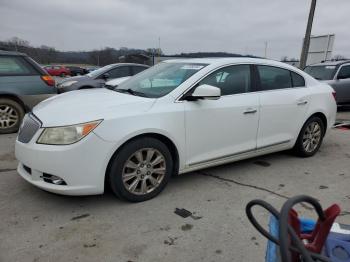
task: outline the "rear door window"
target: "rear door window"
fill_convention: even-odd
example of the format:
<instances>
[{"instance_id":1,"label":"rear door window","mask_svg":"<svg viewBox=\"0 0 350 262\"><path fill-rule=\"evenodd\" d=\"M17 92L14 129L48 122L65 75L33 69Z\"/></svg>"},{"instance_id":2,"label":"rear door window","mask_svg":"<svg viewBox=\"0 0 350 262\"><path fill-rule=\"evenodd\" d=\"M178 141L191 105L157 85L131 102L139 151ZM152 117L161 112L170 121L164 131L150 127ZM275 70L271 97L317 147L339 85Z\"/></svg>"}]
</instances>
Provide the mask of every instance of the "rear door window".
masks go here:
<instances>
[{"instance_id":1,"label":"rear door window","mask_svg":"<svg viewBox=\"0 0 350 262\"><path fill-rule=\"evenodd\" d=\"M280 68L271 66L264 66L258 65L257 67L259 76L260 78L260 84L261 90L265 91L268 90L274 90L281 89L290 88L294 85L292 85L292 80L290 71L285 69Z\"/></svg>"},{"instance_id":2,"label":"rear door window","mask_svg":"<svg viewBox=\"0 0 350 262\"><path fill-rule=\"evenodd\" d=\"M139 66L132 66L132 75L133 75L137 74L145 70L146 68L147 70L147 67Z\"/></svg>"},{"instance_id":3,"label":"rear door window","mask_svg":"<svg viewBox=\"0 0 350 262\"><path fill-rule=\"evenodd\" d=\"M119 66L121 67L117 67L109 71L108 72L110 78L117 78L126 77L131 75L130 68L129 66Z\"/></svg>"},{"instance_id":4,"label":"rear door window","mask_svg":"<svg viewBox=\"0 0 350 262\"><path fill-rule=\"evenodd\" d=\"M0 76L22 75L37 75L38 73L23 57L17 56L0 56Z\"/></svg>"}]
</instances>

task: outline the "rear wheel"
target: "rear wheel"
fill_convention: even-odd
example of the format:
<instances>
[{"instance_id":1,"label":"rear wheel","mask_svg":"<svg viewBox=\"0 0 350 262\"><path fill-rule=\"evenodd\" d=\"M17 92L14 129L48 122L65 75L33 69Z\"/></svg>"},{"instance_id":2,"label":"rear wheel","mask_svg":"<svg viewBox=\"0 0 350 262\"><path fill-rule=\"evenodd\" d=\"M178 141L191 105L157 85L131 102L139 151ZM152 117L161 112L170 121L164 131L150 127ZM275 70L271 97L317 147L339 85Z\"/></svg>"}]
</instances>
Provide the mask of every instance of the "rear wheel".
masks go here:
<instances>
[{"instance_id":1,"label":"rear wheel","mask_svg":"<svg viewBox=\"0 0 350 262\"><path fill-rule=\"evenodd\" d=\"M314 155L319 149L322 143L325 132L325 128L322 120L318 117L311 117L304 125L299 135L295 145L294 148L295 153L300 156L305 157L309 157Z\"/></svg>"},{"instance_id":2,"label":"rear wheel","mask_svg":"<svg viewBox=\"0 0 350 262\"><path fill-rule=\"evenodd\" d=\"M4 134L16 132L18 131L21 121L25 113L21 105L17 102L11 99L5 98L0 98L0 134Z\"/></svg>"},{"instance_id":3,"label":"rear wheel","mask_svg":"<svg viewBox=\"0 0 350 262\"><path fill-rule=\"evenodd\" d=\"M133 202L139 202L151 199L160 193L164 188L168 182L173 170L173 161L169 150L165 144L158 140L153 138L141 138L130 142L124 146L112 161L112 162L109 174L109 179L112 190L119 198Z\"/></svg>"}]
</instances>

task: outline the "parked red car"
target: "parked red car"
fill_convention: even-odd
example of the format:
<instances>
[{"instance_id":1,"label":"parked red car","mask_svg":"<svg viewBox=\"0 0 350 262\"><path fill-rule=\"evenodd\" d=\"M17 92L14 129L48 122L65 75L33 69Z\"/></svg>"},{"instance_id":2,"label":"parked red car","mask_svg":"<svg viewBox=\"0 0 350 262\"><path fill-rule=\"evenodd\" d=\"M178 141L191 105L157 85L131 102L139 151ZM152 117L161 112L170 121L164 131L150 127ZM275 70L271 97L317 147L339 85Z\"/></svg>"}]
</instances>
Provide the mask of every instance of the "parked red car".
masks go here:
<instances>
[{"instance_id":1,"label":"parked red car","mask_svg":"<svg viewBox=\"0 0 350 262\"><path fill-rule=\"evenodd\" d=\"M62 76L60 77L70 76L71 74L70 70L67 68L63 66L57 65L53 65L49 66L45 66L44 69L52 76Z\"/></svg>"}]
</instances>

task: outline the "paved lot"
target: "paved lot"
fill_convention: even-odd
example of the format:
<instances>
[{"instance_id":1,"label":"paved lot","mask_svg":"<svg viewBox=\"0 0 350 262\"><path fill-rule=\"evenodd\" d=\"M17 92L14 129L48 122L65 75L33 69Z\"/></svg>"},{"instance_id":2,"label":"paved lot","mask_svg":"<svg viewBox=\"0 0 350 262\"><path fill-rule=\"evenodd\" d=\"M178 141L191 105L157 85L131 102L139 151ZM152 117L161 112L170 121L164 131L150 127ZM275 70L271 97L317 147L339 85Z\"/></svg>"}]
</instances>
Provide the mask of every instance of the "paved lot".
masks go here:
<instances>
[{"instance_id":1,"label":"paved lot","mask_svg":"<svg viewBox=\"0 0 350 262\"><path fill-rule=\"evenodd\" d=\"M285 197L306 193L318 198L325 207L335 202L342 206L343 212L338 221L350 223L350 131L333 129L328 135L320 151L315 157L306 159L297 158L287 153L278 153L189 174L174 178L163 193L153 200L144 203L132 204L119 201L109 192L101 196L81 197L67 197L50 194L32 186L19 177L15 170L16 164L14 157L13 146L15 135L0 135L0 261L174 261L264 261L265 240L252 227L247 220L244 211L247 201L259 197L278 207L285 201ZM174 208L185 208L195 213L195 218L182 218L174 213ZM311 210L300 207L299 211L305 215L311 215ZM350 119L350 112L344 112L341 118ZM257 211L265 221L268 216L263 212Z\"/></svg>"}]
</instances>

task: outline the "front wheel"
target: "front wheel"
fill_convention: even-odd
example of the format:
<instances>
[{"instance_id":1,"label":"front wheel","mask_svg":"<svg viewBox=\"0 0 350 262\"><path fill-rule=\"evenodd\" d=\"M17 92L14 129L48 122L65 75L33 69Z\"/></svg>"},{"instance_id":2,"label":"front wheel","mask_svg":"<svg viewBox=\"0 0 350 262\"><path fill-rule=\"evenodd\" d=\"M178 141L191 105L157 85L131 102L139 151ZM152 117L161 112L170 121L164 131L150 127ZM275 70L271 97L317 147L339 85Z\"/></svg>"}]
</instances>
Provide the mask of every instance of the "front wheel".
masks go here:
<instances>
[{"instance_id":1,"label":"front wheel","mask_svg":"<svg viewBox=\"0 0 350 262\"><path fill-rule=\"evenodd\" d=\"M309 157L314 155L319 149L322 143L325 132L325 128L322 120L318 117L311 117L303 126L294 147L294 152L298 155L302 157Z\"/></svg>"},{"instance_id":2,"label":"front wheel","mask_svg":"<svg viewBox=\"0 0 350 262\"><path fill-rule=\"evenodd\" d=\"M170 151L165 144L158 140L153 138L146 137L134 140L125 145L115 157L112 161L109 173L109 181L113 192L119 197L125 200L133 202L139 202L148 200L156 196L164 189L170 178L173 170L173 163Z\"/></svg>"},{"instance_id":3,"label":"front wheel","mask_svg":"<svg viewBox=\"0 0 350 262\"><path fill-rule=\"evenodd\" d=\"M11 99L5 98L0 98L0 134L4 134L17 132L19 128L22 119L25 113L25 112L20 104L15 101Z\"/></svg>"}]
</instances>

